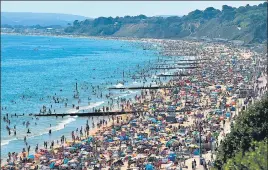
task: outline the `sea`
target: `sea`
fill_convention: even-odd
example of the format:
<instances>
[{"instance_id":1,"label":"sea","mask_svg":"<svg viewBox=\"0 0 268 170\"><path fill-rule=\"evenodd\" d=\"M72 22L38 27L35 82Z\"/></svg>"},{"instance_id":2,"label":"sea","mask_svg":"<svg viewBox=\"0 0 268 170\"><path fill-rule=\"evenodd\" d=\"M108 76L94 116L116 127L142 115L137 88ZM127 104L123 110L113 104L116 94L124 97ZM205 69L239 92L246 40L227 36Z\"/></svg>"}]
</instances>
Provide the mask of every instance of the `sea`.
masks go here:
<instances>
[{"instance_id":1,"label":"sea","mask_svg":"<svg viewBox=\"0 0 268 170\"><path fill-rule=\"evenodd\" d=\"M71 132L82 126L84 127L87 120L91 126L92 121L99 121L97 117L92 118L68 117L40 117L39 120L29 115L39 113L43 106L51 109L54 114L54 108L56 113L81 112L90 112L94 108L101 108L106 104L108 99L94 95L91 87L100 88L104 96L108 94L115 99L123 98L132 98L140 92L136 90L120 91L109 91L108 87L135 86L140 86L143 81L133 80L132 76L137 74L140 70L144 70L159 60L159 55L158 47L145 49L144 43L140 42L83 38L42 36L8 35L1 35L1 158L6 158L9 152L21 152L22 148L26 148L24 141L24 136L27 136L27 141L31 148L32 154L36 145L39 144L39 148L43 146L44 141L60 140L61 135L65 135L65 137L70 138ZM80 98L78 111L73 108L72 104L78 105L78 99L74 98L76 90L76 82ZM9 115L10 123L4 122L2 118ZM54 103L53 96L59 99L59 103ZM9 134L6 128L7 126L11 128L11 134ZM10 117L15 114L25 116ZM27 121L30 123L27 129L25 124ZM52 134L47 134L51 128ZM13 134L16 127L16 135ZM28 129L32 133L27 133ZM124 79L125 83L121 83Z\"/></svg>"}]
</instances>

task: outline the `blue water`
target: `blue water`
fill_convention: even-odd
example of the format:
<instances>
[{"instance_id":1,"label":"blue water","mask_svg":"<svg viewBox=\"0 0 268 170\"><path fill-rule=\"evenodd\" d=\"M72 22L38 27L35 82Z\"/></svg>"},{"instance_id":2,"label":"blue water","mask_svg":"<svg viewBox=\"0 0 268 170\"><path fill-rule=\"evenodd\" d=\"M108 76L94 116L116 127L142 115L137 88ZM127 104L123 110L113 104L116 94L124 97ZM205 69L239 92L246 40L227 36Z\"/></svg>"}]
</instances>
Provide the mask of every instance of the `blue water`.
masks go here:
<instances>
[{"instance_id":1,"label":"blue water","mask_svg":"<svg viewBox=\"0 0 268 170\"><path fill-rule=\"evenodd\" d=\"M114 40L97 40L82 38L67 38L57 37L35 36L1 35L1 106L7 108L1 111L2 116L1 125L1 158L6 157L8 152L20 152L25 145L22 137L27 136L32 152L38 142L42 147L44 140L51 141L60 138L61 135L69 136L72 131L85 125L88 119L90 124L97 119L70 117L60 118L54 118L42 117L37 120L29 116L24 116L17 118L12 117L10 126L2 120L6 113L11 114L23 114L38 113L44 104L48 108L52 105L52 111L57 113L72 112L72 104L78 105L78 100L73 98L75 87L77 81L81 100L79 112L90 110L91 112L92 107L100 107L107 102L106 98L96 97L89 87L99 85L104 97L108 92L107 87L114 86L123 80L123 73L133 75L138 71L157 61L157 54L152 50L144 50L141 43L130 42ZM121 97L130 97L136 94L138 91L129 91L127 92L111 92L114 98ZM6 129L7 125L12 128L16 125L17 136L13 134L9 135ZM22 125L25 120L30 122L29 128L32 134L27 135L27 127ZM55 104L51 96L55 96L64 101ZM125 76L126 85L133 85L133 80ZM51 136L47 135L50 128L53 131ZM67 101L67 107L63 104Z\"/></svg>"}]
</instances>

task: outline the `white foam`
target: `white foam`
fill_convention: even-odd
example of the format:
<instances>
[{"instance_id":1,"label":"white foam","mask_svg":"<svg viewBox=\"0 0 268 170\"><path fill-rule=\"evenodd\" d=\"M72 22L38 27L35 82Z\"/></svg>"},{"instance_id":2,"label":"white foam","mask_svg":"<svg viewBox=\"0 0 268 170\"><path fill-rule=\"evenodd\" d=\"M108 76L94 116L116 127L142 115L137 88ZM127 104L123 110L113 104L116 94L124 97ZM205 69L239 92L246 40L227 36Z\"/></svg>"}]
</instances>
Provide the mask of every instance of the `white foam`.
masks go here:
<instances>
[{"instance_id":1,"label":"white foam","mask_svg":"<svg viewBox=\"0 0 268 170\"><path fill-rule=\"evenodd\" d=\"M99 102L93 103L87 106L85 106L79 107L78 111L77 109L70 109L66 112L69 113L77 113L82 110L88 110L94 107L100 106L100 105L104 103L104 101Z\"/></svg>"},{"instance_id":2,"label":"white foam","mask_svg":"<svg viewBox=\"0 0 268 170\"><path fill-rule=\"evenodd\" d=\"M150 78L155 79L159 78L155 75L154 75Z\"/></svg>"},{"instance_id":3,"label":"white foam","mask_svg":"<svg viewBox=\"0 0 268 170\"><path fill-rule=\"evenodd\" d=\"M57 125L50 128L52 132L57 131L58 131L65 128L65 124L66 125L74 121L75 121L77 116L73 116L75 117L69 117L69 118L64 120Z\"/></svg>"},{"instance_id":4,"label":"white foam","mask_svg":"<svg viewBox=\"0 0 268 170\"><path fill-rule=\"evenodd\" d=\"M35 133L32 135L27 137L29 138L27 139L36 137L38 136L41 136L45 134L48 134L50 129L51 129L52 132L58 131L63 129L65 128L65 124L66 125L74 121L75 121L78 116L74 116L72 117L68 116L68 118L61 121L61 122L54 126L47 128L43 131L42 132L42 133L35 134Z\"/></svg>"},{"instance_id":5,"label":"white foam","mask_svg":"<svg viewBox=\"0 0 268 170\"><path fill-rule=\"evenodd\" d=\"M58 131L64 129L66 125L76 120L77 116L72 116L74 117L68 117L68 118L63 120L55 126L53 126L49 128L45 129L47 130L42 131L42 133L33 133L33 135L30 135L27 137L28 139L33 138L39 136L41 136L45 134L48 134L50 128L52 132ZM11 141L18 140L23 140L23 137L19 138L15 138L6 140L1 140L1 146L8 145Z\"/></svg>"},{"instance_id":6,"label":"white foam","mask_svg":"<svg viewBox=\"0 0 268 170\"><path fill-rule=\"evenodd\" d=\"M124 86L123 84L119 83L118 84L114 86L117 88L120 88Z\"/></svg>"},{"instance_id":7,"label":"white foam","mask_svg":"<svg viewBox=\"0 0 268 170\"><path fill-rule=\"evenodd\" d=\"M136 93L138 92L134 91L128 90L127 92L130 94Z\"/></svg>"},{"instance_id":8,"label":"white foam","mask_svg":"<svg viewBox=\"0 0 268 170\"><path fill-rule=\"evenodd\" d=\"M14 139L5 140L1 140L1 146L3 146L9 144L10 141L16 140L16 138L12 138Z\"/></svg>"}]
</instances>

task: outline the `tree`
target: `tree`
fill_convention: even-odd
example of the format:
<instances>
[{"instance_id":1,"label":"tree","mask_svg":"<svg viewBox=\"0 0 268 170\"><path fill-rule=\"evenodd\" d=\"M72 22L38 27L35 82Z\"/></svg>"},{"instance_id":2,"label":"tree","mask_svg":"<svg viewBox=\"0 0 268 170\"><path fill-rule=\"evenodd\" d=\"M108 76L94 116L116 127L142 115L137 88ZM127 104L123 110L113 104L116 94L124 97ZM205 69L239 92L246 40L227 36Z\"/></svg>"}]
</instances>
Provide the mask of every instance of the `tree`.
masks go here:
<instances>
[{"instance_id":1,"label":"tree","mask_svg":"<svg viewBox=\"0 0 268 170\"><path fill-rule=\"evenodd\" d=\"M203 17L203 12L200 10L196 10L191 12L190 12L187 17L187 18L191 19L189 18L194 19L198 19Z\"/></svg>"},{"instance_id":2,"label":"tree","mask_svg":"<svg viewBox=\"0 0 268 170\"><path fill-rule=\"evenodd\" d=\"M235 154L235 157L231 159L228 159L227 163L224 165L223 169L226 170L238 170L242 169L251 170L263 170L268 169L267 163L266 162L268 157L267 140L265 140L261 142L252 142L252 146L249 150L249 151L244 154L241 151Z\"/></svg>"},{"instance_id":3,"label":"tree","mask_svg":"<svg viewBox=\"0 0 268 170\"><path fill-rule=\"evenodd\" d=\"M204 18L207 19L215 18L217 15L221 13L220 10L218 10L212 7L209 7L205 9L204 12Z\"/></svg>"},{"instance_id":4,"label":"tree","mask_svg":"<svg viewBox=\"0 0 268 170\"><path fill-rule=\"evenodd\" d=\"M268 136L267 131L268 133L268 93L261 101L256 103L252 106L246 111L242 112L240 116L237 118L236 122L237 122L223 141L218 149L217 158L215 162L218 169L219 169L226 163L228 159L234 158L236 154L240 152L244 155L249 149L252 145L253 140L258 142L265 140Z\"/></svg>"},{"instance_id":5,"label":"tree","mask_svg":"<svg viewBox=\"0 0 268 170\"><path fill-rule=\"evenodd\" d=\"M78 20L75 20L73 23L73 25L74 27L78 27L80 25Z\"/></svg>"}]
</instances>

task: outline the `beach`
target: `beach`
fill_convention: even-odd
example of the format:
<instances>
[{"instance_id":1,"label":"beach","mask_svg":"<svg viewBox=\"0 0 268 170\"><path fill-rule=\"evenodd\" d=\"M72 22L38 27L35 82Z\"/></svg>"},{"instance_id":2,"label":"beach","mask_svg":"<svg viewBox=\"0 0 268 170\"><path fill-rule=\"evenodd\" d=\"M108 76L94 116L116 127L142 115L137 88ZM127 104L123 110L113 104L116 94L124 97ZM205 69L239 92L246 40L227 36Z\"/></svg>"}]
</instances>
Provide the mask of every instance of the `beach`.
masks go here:
<instances>
[{"instance_id":1,"label":"beach","mask_svg":"<svg viewBox=\"0 0 268 170\"><path fill-rule=\"evenodd\" d=\"M139 87L144 87L129 99L122 97L108 109L104 107L94 111L102 114L89 123L85 122L72 131L72 138L68 139L59 137L60 142L56 142L50 147L39 147L32 153L22 152L10 155L7 162L1 169L7 169L11 167L18 169L25 167L29 169L37 169L42 167L46 169L118 169L144 169L148 170L159 169L210 169L213 165L216 149L230 129L240 111L244 110L250 105L260 99L267 90L267 80L265 60L265 56L245 48L238 48L228 44L198 42L178 40L141 39L142 42L152 44L160 48L160 57L156 58L156 62L151 63L138 74L139 79L131 76L133 81L141 80ZM105 114L108 110L124 112L132 111L132 114L113 116ZM116 87L127 88L119 90L123 91L132 85L126 83ZM83 120L93 120L91 116ZM120 89L114 89L110 91L117 91Z\"/></svg>"}]
</instances>

